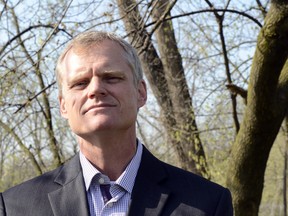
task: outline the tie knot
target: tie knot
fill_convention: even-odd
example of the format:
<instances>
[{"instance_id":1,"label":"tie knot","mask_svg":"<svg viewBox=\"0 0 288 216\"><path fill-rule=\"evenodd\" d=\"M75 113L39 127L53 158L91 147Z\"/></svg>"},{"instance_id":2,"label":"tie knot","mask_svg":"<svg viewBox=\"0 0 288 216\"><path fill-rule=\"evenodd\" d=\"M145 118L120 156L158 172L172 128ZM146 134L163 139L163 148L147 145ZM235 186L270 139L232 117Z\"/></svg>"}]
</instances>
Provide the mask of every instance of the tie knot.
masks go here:
<instances>
[{"instance_id":1,"label":"tie knot","mask_svg":"<svg viewBox=\"0 0 288 216\"><path fill-rule=\"evenodd\" d=\"M93 187L100 187L100 189L102 196L104 204L106 204L112 197L111 193L110 192L110 181L109 177L100 173L97 173L93 178L91 184L93 184Z\"/></svg>"},{"instance_id":2,"label":"tie knot","mask_svg":"<svg viewBox=\"0 0 288 216\"><path fill-rule=\"evenodd\" d=\"M112 197L110 191L110 184L100 184L100 188L104 203L105 205Z\"/></svg>"}]
</instances>

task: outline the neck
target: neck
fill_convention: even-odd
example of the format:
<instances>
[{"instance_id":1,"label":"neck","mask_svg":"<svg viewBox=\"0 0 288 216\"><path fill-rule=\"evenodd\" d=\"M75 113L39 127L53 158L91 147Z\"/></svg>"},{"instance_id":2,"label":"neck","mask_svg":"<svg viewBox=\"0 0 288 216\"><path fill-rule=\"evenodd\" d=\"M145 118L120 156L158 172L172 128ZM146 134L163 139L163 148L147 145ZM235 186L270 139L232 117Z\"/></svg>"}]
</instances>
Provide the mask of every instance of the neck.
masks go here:
<instances>
[{"instance_id":1,"label":"neck","mask_svg":"<svg viewBox=\"0 0 288 216\"><path fill-rule=\"evenodd\" d=\"M127 136L111 135L107 136L96 136L92 139L89 139L90 141L81 137L78 137L79 146L81 151L88 160L102 173L108 176L110 180L115 181L122 173L135 154L137 149L136 140L136 136Z\"/></svg>"}]
</instances>

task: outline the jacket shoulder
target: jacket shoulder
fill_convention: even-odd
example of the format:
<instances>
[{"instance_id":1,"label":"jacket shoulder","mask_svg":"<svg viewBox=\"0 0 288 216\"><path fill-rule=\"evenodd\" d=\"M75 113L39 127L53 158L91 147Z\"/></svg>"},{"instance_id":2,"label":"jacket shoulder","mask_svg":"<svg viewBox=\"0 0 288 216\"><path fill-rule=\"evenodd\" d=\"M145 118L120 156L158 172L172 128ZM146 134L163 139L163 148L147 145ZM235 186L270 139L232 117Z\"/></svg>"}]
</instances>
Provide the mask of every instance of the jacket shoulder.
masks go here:
<instances>
[{"instance_id":1,"label":"jacket shoulder","mask_svg":"<svg viewBox=\"0 0 288 216\"><path fill-rule=\"evenodd\" d=\"M164 215L188 215L210 215L229 216L233 215L233 211L231 195L230 191L226 188L216 183L190 172L166 163L158 159L149 152L148 150L144 149L141 164L137 176L140 183L136 182L138 190L134 193L144 191L140 188L148 185L152 188L158 187L158 192L161 194L169 197L166 202L163 211ZM163 196L159 195L157 199ZM198 214L194 213L198 211Z\"/></svg>"},{"instance_id":2,"label":"jacket shoulder","mask_svg":"<svg viewBox=\"0 0 288 216\"><path fill-rule=\"evenodd\" d=\"M174 181L181 182L187 187L188 186L194 187L197 186L197 188L205 188L205 190L209 189L210 188L214 190L222 190L227 188L225 188L219 184L216 183L203 177L193 173L174 166L161 161L162 163L162 165L167 172L170 178L174 179Z\"/></svg>"},{"instance_id":3,"label":"jacket shoulder","mask_svg":"<svg viewBox=\"0 0 288 216\"><path fill-rule=\"evenodd\" d=\"M77 155L69 161L65 163L61 166L51 171L45 173L41 175L26 181L7 190L2 193L2 202L7 215L44 215L41 213L45 212L44 216L45 215L52 215L50 203L48 196L49 193L59 189L71 181L73 181L80 172L79 158Z\"/></svg>"},{"instance_id":4,"label":"jacket shoulder","mask_svg":"<svg viewBox=\"0 0 288 216\"><path fill-rule=\"evenodd\" d=\"M79 165L79 158L78 154L75 156L70 160L66 162L62 165L55 169L33 178L13 187L3 192L3 196L5 197L14 194L18 194L22 192L29 191L31 195L32 190L33 191L48 191L56 187L56 189L59 184L58 184L57 180L59 177L64 175L66 179L66 173L73 175L75 174L73 173L79 172L80 167L79 169L80 164L77 168L77 162Z\"/></svg>"},{"instance_id":5,"label":"jacket shoulder","mask_svg":"<svg viewBox=\"0 0 288 216\"><path fill-rule=\"evenodd\" d=\"M3 192L3 195L4 197L16 194L21 195L22 192L29 191L30 194L34 192L32 191L38 191L38 189L41 189L42 190L46 188L54 182L55 177L56 177L62 168L62 166L59 167L51 171L45 173L39 176L33 178L15 186L14 186Z\"/></svg>"}]
</instances>

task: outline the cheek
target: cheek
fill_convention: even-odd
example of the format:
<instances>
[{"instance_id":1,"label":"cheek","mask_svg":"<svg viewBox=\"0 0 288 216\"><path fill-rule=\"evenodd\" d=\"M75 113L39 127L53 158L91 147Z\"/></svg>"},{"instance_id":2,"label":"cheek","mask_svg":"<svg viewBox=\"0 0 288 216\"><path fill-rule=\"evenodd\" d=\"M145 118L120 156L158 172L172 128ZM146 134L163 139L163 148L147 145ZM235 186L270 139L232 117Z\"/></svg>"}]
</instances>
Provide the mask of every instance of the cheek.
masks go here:
<instances>
[{"instance_id":1,"label":"cheek","mask_svg":"<svg viewBox=\"0 0 288 216\"><path fill-rule=\"evenodd\" d=\"M69 110L70 114L75 115L77 113L79 113L83 103L80 97L74 96L70 97L67 97L69 102L67 105L67 107Z\"/></svg>"},{"instance_id":2,"label":"cheek","mask_svg":"<svg viewBox=\"0 0 288 216\"><path fill-rule=\"evenodd\" d=\"M133 110L137 110L139 107L138 108L139 104L139 103L137 92L133 92L135 91L131 92L130 93L129 95L128 93L124 99L126 104L129 108L128 113L130 109L131 112L133 112Z\"/></svg>"}]
</instances>

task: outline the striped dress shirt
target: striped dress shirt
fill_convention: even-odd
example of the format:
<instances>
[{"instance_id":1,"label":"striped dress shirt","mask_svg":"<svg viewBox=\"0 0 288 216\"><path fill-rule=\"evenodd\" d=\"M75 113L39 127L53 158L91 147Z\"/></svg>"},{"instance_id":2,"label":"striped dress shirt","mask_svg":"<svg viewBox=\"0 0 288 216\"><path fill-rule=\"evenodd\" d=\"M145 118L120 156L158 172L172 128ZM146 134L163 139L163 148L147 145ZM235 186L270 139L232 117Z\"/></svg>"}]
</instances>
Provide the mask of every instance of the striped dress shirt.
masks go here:
<instances>
[{"instance_id":1,"label":"striped dress shirt","mask_svg":"<svg viewBox=\"0 0 288 216\"><path fill-rule=\"evenodd\" d=\"M86 158L80 151L80 161L83 172L84 179L90 212L90 216L122 216L127 215L129 208L131 197L131 195L135 180L141 160L142 153L143 149L142 143L138 140L137 149L136 153L124 171L119 178L115 181L110 181L109 177L103 174L94 167ZM112 197L109 201L105 203L100 189L100 184L110 184L110 192Z\"/></svg>"}]
</instances>

